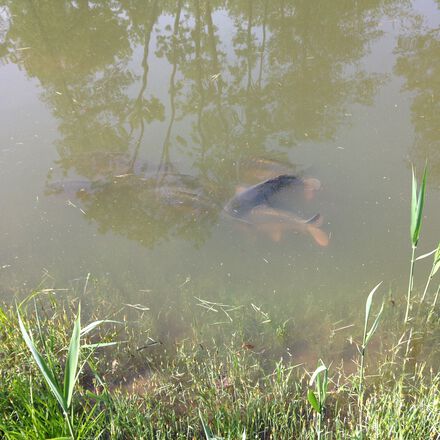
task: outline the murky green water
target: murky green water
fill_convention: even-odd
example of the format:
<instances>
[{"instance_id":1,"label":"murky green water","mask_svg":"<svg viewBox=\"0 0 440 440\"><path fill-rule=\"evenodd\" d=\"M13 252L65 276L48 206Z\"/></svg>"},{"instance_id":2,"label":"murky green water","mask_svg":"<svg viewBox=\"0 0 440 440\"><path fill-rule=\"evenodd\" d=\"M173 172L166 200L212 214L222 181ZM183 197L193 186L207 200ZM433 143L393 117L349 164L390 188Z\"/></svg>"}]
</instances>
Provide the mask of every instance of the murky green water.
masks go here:
<instances>
[{"instance_id":1,"label":"murky green water","mask_svg":"<svg viewBox=\"0 0 440 440\"><path fill-rule=\"evenodd\" d=\"M43 2L1 1L0 18L0 202L0 272L1 296L8 301L18 286L34 287L48 273L57 288L83 284L87 274L112 286L106 298L118 307L125 303L148 305L164 333L185 333L188 312L212 315L200 307L196 298L251 308L251 304L270 314L273 321L289 318L298 325L317 315L338 327L351 324L370 288L382 279L397 303L403 302L409 259L409 206L411 161L421 170L426 158L429 163L429 188L420 251L432 249L439 238L440 206L440 2L428 1L233 1L181 1ZM328 246L319 246L309 234L252 229L226 216L222 208L238 189L262 180L263 161L276 169L318 179L322 186L312 200L298 200L297 212L305 219L319 212L324 220L321 228L330 238ZM222 311L213 321L229 320Z\"/></svg>"}]
</instances>

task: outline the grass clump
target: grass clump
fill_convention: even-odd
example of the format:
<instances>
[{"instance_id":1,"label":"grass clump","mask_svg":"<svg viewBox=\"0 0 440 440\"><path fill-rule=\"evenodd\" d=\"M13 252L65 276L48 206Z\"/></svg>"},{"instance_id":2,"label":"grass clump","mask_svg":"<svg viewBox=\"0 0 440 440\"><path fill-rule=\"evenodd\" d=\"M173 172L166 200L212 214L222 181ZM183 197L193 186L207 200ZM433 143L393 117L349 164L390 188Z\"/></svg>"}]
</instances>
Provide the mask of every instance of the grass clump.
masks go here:
<instances>
[{"instance_id":1,"label":"grass clump","mask_svg":"<svg viewBox=\"0 0 440 440\"><path fill-rule=\"evenodd\" d=\"M363 387L359 388L359 371L349 375L342 367L320 365L314 374L306 371L305 366L281 360L270 365L259 353L244 348L234 336L228 344L202 344L189 340L180 343L156 364L151 354L144 360L150 364L141 374L128 377L102 360L106 357L112 360L122 348L114 347L81 355L68 417L73 421L71 432L56 396L48 386L20 333L20 321L16 309L4 307L0 313L0 370L2 386L0 393L0 435L5 439L84 438L112 438L119 439L138 438L181 439L206 438L206 432L213 438L253 438L264 439L305 438L366 438L370 439L397 438L407 439L436 438L440 435L440 374L422 364L415 365L411 372L397 367L401 362L397 351L387 351L373 375L364 377ZM33 342L41 346L40 334L45 340L44 355L55 377L61 377L67 361L72 321L77 322L73 314L53 308L53 315L42 318L35 313L28 317L26 327L39 336ZM105 342L110 339L110 335L104 333L94 337ZM311 405L310 386L316 387L313 401ZM359 403L360 393L364 399ZM90 341L84 340L85 347Z\"/></svg>"}]
</instances>

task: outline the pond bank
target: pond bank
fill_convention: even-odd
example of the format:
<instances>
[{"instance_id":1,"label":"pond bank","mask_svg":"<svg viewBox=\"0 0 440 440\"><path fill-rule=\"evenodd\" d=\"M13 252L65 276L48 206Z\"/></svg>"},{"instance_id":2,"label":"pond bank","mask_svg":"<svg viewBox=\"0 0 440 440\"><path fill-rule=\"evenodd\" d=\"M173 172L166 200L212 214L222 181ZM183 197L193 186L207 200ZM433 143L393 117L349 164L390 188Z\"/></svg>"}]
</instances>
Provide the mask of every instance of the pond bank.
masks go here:
<instances>
[{"instance_id":1,"label":"pond bank","mask_svg":"<svg viewBox=\"0 0 440 440\"><path fill-rule=\"evenodd\" d=\"M229 343L203 339L202 333L174 344L174 348L155 353L154 347L161 342L150 340L146 348L139 346L139 339L126 323L106 323L80 340L82 347L79 364L84 366L74 389L69 415L75 438L211 438L209 432L224 438L317 438L317 415L307 397L308 389L316 389L308 383L313 370L309 365L296 365L294 359L268 362L251 346L233 335ZM432 315L428 326L420 308L419 318L412 323L410 338L398 340L398 327L387 320L380 323L395 340L380 352L367 353L364 400L359 398L359 366L351 373L335 362L329 366L329 383L320 438L361 438L361 433L367 439L400 438L409 439L440 438L440 374L435 366L439 355L438 344L431 345L431 356L421 363L414 361L414 352L423 350L419 343L422 334L436 335L440 317ZM58 402L47 386L21 334L15 307L4 306L0 311L0 375L1 379L0 404L0 432L5 439L69 438L69 429ZM42 301L38 298L35 305L28 303L26 319L22 310L24 327L33 333L34 343L61 383L76 308L54 302ZM86 343L124 341L116 346L87 349Z\"/></svg>"}]
</instances>

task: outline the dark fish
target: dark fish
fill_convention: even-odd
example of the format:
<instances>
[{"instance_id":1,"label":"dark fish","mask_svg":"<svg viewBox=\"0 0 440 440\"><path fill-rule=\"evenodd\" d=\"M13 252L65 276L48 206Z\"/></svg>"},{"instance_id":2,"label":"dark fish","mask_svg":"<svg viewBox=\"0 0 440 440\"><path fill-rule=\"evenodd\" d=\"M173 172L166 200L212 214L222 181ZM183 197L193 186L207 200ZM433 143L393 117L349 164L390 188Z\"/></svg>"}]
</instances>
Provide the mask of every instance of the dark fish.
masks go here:
<instances>
[{"instance_id":1,"label":"dark fish","mask_svg":"<svg viewBox=\"0 0 440 440\"><path fill-rule=\"evenodd\" d=\"M225 207L225 211L230 215L234 217L243 218L249 211L258 206L263 205L273 206L275 196L282 191L299 185L303 186L303 180L292 175L281 175L250 187L237 194L229 201Z\"/></svg>"},{"instance_id":2,"label":"dark fish","mask_svg":"<svg viewBox=\"0 0 440 440\"><path fill-rule=\"evenodd\" d=\"M322 222L321 214L317 214L308 220L301 219L290 211L277 208L277 196L283 191L300 186L304 191L307 199L307 193L311 188L318 187L319 181L315 179L304 180L292 175L281 175L245 189L233 197L224 208L227 213L234 218L244 223L249 227L253 229L269 235L274 241L280 241L284 232L291 231L299 232L310 234L319 245L323 246L327 246L329 241L327 234L319 228Z\"/></svg>"}]
</instances>

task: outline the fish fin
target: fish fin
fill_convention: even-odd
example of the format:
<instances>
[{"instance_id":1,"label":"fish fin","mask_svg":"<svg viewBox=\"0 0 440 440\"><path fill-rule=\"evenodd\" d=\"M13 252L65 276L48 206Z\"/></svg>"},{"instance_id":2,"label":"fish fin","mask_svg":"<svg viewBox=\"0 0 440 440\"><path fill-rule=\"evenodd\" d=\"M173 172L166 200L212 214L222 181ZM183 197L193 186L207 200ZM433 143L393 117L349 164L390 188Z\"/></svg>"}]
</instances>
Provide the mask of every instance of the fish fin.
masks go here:
<instances>
[{"instance_id":1,"label":"fish fin","mask_svg":"<svg viewBox=\"0 0 440 440\"><path fill-rule=\"evenodd\" d=\"M314 198L316 191L317 191L321 188L321 184L319 180L314 178L305 178L307 179L303 179L304 191L304 196L306 200L310 200Z\"/></svg>"},{"instance_id":2,"label":"fish fin","mask_svg":"<svg viewBox=\"0 0 440 440\"><path fill-rule=\"evenodd\" d=\"M275 228L269 231L271 238L274 242L280 242L282 238L282 232L281 228Z\"/></svg>"},{"instance_id":3,"label":"fish fin","mask_svg":"<svg viewBox=\"0 0 440 440\"><path fill-rule=\"evenodd\" d=\"M318 227L322 226L323 222L323 216L322 218L321 214L318 213L306 221L305 222L305 223Z\"/></svg>"},{"instance_id":4,"label":"fish fin","mask_svg":"<svg viewBox=\"0 0 440 440\"><path fill-rule=\"evenodd\" d=\"M313 225L308 225L308 232L310 233L317 244L323 247L326 247L329 243L329 238L328 236L324 231Z\"/></svg>"}]
</instances>

